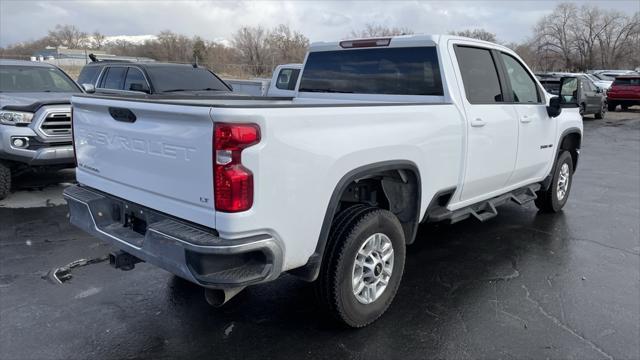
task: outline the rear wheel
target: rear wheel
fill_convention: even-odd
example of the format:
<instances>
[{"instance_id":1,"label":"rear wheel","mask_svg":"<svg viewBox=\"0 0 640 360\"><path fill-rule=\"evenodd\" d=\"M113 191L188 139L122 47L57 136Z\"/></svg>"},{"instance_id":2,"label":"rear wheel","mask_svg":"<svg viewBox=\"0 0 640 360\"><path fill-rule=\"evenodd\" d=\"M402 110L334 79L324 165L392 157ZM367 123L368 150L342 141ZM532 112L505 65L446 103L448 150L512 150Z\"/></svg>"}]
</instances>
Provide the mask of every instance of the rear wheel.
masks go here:
<instances>
[{"instance_id":1,"label":"rear wheel","mask_svg":"<svg viewBox=\"0 0 640 360\"><path fill-rule=\"evenodd\" d=\"M9 193L11 186L11 173L10 168L6 165L0 162L0 200L1 200L7 197Z\"/></svg>"},{"instance_id":2,"label":"rear wheel","mask_svg":"<svg viewBox=\"0 0 640 360\"><path fill-rule=\"evenodd\" d=\"M600 111L594 114L595 119L603 119L605 114L607 110L607 104L603 102L601 106Z\"/></svg>"},{"instance_id":3,"label":"rear wheel","mask_svg":"<svg viewBox=\"0 0 640 360\"><path fill-rule=\"evenodd\" d=\"M571 188L573 176L573 161L571 155L568 151L563 151L559 156L557 160L551 185L547 190L542 190L537 193L538 198L535 201L536 206L543 212L557 212L561 210L567 202Z\"/></svg>"},{"instance_id":4,"label":"rear wheel","mask_svg":"<svg viewBox=\"0 0 640 360\"><path fill-rule=\"evenodd\" d=\"M404 268L405 254L405 239L401 224L395 215L389 211L362 205L356 205L345 210L336 217L331 231L327 249L319 277L315 284L320 300L325 307L337 320L350 327L363 327L378 319L389 307L398 289Z\"/></svg>"}]
</instances>

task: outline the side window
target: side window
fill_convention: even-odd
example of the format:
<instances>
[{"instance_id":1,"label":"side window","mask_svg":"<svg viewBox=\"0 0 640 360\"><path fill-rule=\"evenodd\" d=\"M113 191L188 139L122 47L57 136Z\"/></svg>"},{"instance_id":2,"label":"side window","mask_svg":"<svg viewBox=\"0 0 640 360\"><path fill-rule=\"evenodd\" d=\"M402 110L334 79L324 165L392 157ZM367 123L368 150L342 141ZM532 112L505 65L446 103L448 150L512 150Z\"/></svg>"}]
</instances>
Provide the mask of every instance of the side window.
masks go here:
<instances>
[{"instance_id":1,"label":"side window","mask_svg":"<svg viewBox=\"0 0 640 360\"><path fill-rule=\"evenodd\" d=\"M504 53L500 53L504 62L513 93L514 102L519 103L539 103L540 99L535 82L528 72L516 59L509 55Z\"/></svg>"},{"instance_id":2,"label":"side window","mask_svg":"<svg viewBox=\"0 0 640 360\"><path fill-rule=\"evenodd\" d=\"M122 90L126 71L128 69L125 67L112 67L108 68L101 85L102 88L120 90Z\"/></svg>"},{"instance_id":3,"label":"side window","mask_svg":"<svg viewBox=\"0 0 640 360\"><path fill-rule=\"evenodd\" d=\"M563 101L561 102L570 103L577 102L578 86L578 79L574 77L567 80L565 82L560 90L561 91L560 95Z\"/></svg>"},{"instance_id":4,"label":"side window","mask_svg":"<svg viewBox=\"0 0 640 360\"><path fill-rule=\"evenodd\" d=\"M277 80L276 84L276 88L284 90L288 90L288 85L291 78L292 69L282 69L279 74Z\"/></svg>"},{"instance_id":5,"label":"side window","mask_svg":"<svg viewBox=\"0 0 640 360\"><path fill-rule=\"evenodd\" d=\"M499 103L504 101L496 66L490 51L486 49L462 46L456 46L455 50L466 93L467 100L473 104L482 104Z\"/></svg>"},{"instance_id":6,"label":"side window","mask_svg":"<svg viewBox=\"0 0 640 360\"><path fill-rule=\"evenodd\" d=\"M124 90L132 90L131 87L132 84L140 84L144 89L148 88L147 83L143 74L138 68L130 67L127 73L124 85Z\"/></svg>"},{"instance_id":7,"label":"side window","mask_svg":"<svg viewBox=\"0 0 640 360\"><path fill-rule=\"evenodd\" d=\"M276 84L276 88L284 90L294 90L296 85L298 76L300 71L299 69L282 69L279 74L277 80Z\"/></svg>"}]
</instances>

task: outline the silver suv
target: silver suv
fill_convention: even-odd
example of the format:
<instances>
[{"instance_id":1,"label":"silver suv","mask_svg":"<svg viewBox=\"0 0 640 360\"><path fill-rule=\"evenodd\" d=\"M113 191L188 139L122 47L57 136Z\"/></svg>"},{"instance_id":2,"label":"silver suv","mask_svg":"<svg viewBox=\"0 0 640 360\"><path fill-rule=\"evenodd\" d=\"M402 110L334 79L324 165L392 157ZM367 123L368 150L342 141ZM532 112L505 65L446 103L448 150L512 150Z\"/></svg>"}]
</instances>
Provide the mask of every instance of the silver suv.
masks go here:
<instances>
[{"instance_id":1,"label":"silver suv","mask_svg":"<svg viewBox=\"0 0 640 360\"><path fill-rule=\"evenodd\" d=\"M71 133L71 112L70 99L73 94L82 92L79 86L66 74L55 66L45 63L16 60L0 60L0 200L7 196L11 187L12 177L25 170L34 167L46 167L61 168L74 166L74 160Z\"/></svg>"}]
</instances>

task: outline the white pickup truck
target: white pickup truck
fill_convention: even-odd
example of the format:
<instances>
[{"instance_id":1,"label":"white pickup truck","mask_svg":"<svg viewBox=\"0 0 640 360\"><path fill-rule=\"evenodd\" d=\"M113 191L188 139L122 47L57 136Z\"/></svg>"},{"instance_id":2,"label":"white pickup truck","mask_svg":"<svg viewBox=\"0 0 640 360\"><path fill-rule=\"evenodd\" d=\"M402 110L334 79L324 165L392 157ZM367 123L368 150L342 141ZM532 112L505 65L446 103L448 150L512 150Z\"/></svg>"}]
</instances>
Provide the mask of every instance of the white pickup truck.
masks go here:
<instances>
[{"instance_id":1,"label":"white pickup truck","mask_svg":"<svg viewBox=\"0 0 640 360\"><path fill-rule=\"evenodd\" d=\"M224 79L225 82L233 87L234 92L242 93L247 95L256 96L285 97L291 97L295 95L295 88L300 71L302 68L302 64L283 64L276 67L273 72L271 79L253 79L249 80L229 79Z\"/></svg>"},{"instance_id":2,"label":"white pickup truck","mask_svg":"<svg viewBox=\"0 0 640 360\"><path fill-rule=\"evenodd\" d=\"M414 243L419 223L442 221L455 222L471 217L484 221L497 214L496 206L509 201L522 204L533 200L541 211L556 212L566 205L581 146L582 122L575 100L576 79L563 79L560 97L550 97L519 57L510 48L462 37L417 35L312 44L292 100L228 97L151 99L113 96L78 95L73 97L73 126L78 185L65 189L72 223L121 250L112 255L112 264L130 270L138 260L148 262L204 287L206 299L219 306L244 287L276 279L285 271L315 283L322 303L340 321L353 328L367 325L383 314L393 300L402 278L407 244Z\"/></svg>"}]
</instances>

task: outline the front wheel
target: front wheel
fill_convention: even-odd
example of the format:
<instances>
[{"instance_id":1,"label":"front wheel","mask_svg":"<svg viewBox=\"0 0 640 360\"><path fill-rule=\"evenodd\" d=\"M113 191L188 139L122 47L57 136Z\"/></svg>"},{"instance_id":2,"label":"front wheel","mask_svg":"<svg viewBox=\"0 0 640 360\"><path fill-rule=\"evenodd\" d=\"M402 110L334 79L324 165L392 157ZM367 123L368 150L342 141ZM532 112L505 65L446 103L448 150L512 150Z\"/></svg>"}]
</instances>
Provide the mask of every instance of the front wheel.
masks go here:
<instances>
[{"instance_id":1,"label":"front wheel","mask_svg":"<svg viewBox=\"0 0 640 360\"><path fill-rule=\"evenodd\" d=\"M0 200L1 200L7 197L10 191L11 185L11 171L9 167L4 164L0 162Z\"/></svg>"},{"instance_id":2,"label":"front wheel","mask_svg":"<svg viewBox=\"0 0 640 360\"><path fill-rule=\"evenodd\" d=\"M362 205L356 205L345 210L335 218L319 278L316 282L317 292L322 303L337 320L350 327L363 327L378 319L388 308L395 296L402 277L405 259L405 240L402 227L396 216L389 211Z\"/></svg>"},{"instance_id":3,"label":"front wheel","mask_svg":"<svg viewBox=\"0 0 640 360\"><path fill-rule=\"evenodd\" d=\"M535 200L535 204L541 211L554 213L560 211L564 206L568 199L572 184L573 174L573 161L571 155L568 151L563 151L558 157L551 185L547 190L542 190L537 193L538 198Z\"/></svg>"}]
</instances>

